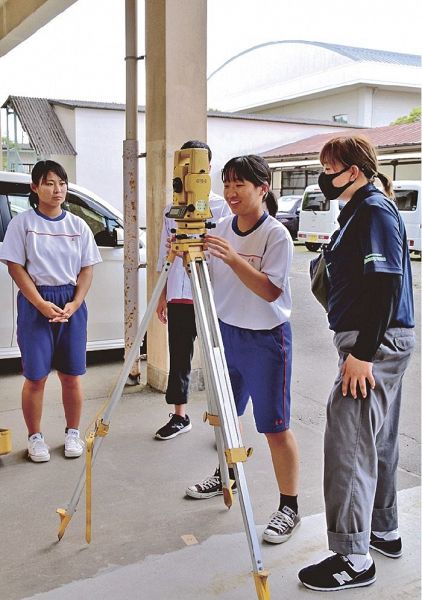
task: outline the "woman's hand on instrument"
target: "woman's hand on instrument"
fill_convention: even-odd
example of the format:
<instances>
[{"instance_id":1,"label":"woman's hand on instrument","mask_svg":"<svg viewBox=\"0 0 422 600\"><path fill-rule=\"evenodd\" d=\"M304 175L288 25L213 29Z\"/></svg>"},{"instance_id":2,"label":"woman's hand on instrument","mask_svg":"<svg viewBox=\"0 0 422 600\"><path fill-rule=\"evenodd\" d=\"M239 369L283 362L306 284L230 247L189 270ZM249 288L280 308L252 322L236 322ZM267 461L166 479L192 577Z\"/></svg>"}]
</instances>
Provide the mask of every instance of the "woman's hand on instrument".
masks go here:
<instances>
[{"instance_id":1,"label":"woman's hand on instrument","mask_svg":"<svg viewBox=\"0 0 422 600\"><path fill-rule=\"evenodd\" d=\"M210 235L206 235L205 240L205 244L204 248L212 255L223 260L226 264L230 265L234 263L239 256L238 254L226 240L220 237Z\"/></svg>"}]
</instances>

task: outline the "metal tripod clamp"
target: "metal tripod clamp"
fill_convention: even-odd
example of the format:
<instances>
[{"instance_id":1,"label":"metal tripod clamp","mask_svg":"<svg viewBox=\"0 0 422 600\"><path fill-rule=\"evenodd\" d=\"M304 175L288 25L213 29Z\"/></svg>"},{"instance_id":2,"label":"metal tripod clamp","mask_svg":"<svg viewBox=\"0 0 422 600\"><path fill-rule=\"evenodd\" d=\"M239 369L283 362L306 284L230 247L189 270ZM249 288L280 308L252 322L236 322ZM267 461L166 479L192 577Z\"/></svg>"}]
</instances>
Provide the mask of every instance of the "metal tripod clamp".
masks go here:
<instances>
[{"instance_id":1,"label":"metal tripod clamp","mask_svg":"<svg viewBox=\"0 0 422 600\"><path fill-rule=\"evenodd\" d=\"M253 452L253 448L238 447L240 448L234 448L226 449L225 452L226 460L229 465L240 462L244 462L251 456Z\"/></svg>"},{"instance_id":2,"label":"metal tripod clamp","mask_svg":"<svg viewBox=\"0 0 422 600\"><path fill-rule=\"evenodd\" d=\"M212 414L206 411L205 410L203 417L203 422L207 422L208 420L209 425L215 427L220 427L221 425L220 419L218 415Z\"/></svg>"}]
</instances>

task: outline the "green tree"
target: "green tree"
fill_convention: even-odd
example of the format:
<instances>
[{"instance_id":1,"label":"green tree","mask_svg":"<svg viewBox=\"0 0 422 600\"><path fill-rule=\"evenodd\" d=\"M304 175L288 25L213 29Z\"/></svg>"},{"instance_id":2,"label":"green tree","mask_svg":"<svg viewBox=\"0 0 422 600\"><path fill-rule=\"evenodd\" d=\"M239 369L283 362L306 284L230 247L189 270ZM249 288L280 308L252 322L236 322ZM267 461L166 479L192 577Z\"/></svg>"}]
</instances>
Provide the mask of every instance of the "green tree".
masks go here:
<instances>
[{"instance_id":1,"label":"green tree","mask_svg":"<svg viewBox=\"0 0 422 600\"><path fill-rule=\"evenodd\" d=\"M416 107L412 109L408 115L399 117L393 122L390 124L393 125L407 123L411 123L421 121L421 107Z\"/></svg>"}]
</instances>

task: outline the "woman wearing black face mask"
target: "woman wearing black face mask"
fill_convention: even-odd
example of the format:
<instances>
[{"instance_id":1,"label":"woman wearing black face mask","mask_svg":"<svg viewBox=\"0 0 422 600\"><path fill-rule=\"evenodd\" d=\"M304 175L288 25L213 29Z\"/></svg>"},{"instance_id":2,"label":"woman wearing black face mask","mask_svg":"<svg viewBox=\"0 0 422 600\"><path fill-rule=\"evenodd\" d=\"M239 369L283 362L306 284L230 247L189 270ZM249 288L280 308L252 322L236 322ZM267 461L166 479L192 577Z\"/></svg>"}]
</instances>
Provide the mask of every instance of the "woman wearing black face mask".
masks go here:
<instances>
[{"instance_id":1,"label":"woman wearing black face mask","mask_svg":"<svg viewBox=\"0 0 422 600\"><path fill-rule=\"evenodd\" d=\"M299 571L299 579L306 587L322 591L365 586L375 582L375 565L369 553L369 547L393 559L403 554L398 528L395 479L398 460L398 425L401 395L401 382L414 345L414 323L411 269L404 224L391 198L392 188L390 180L379 172L375 149L366 138L354 136L333 138L323 148L319 157L324 170L319 179L320 188L328 199L341 198L345 203L338 220L340 226L325 251L329 284L328 297L328 321L339 356L339 370L327 406L327 420L324 443L324 489L329 548L335 553L321 562ZM373 183L376 176L383 182L385 193L376 188Z\"/></svg>"}]
</instances>

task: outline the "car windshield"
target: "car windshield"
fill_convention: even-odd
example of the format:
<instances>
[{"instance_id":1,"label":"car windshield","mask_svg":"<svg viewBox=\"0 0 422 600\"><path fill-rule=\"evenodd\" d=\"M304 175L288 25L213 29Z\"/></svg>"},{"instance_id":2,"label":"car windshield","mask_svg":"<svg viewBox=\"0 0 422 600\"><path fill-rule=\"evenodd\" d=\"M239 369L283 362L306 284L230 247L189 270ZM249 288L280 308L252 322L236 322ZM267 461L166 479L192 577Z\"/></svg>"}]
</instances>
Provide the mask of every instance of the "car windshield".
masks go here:
<instances>
[{"instance_id":1,"label":"car windshield","mask_svg":"<svg viewBox=\"0 0 422 600\"><path fill-rule=\"evenodd\" d=\"M297 204L300 197L292 196L281 196L278 200L278 211L283 212L290 212L294 210Z\"/></svg>"},{"instance_id":2,"label":"car windshield","mask_svg":"<svg viewBox=\"0 0 422 600\"><path fill-rule=\"evenodd\" d=\"M415 211L417 208L417 190L401 190L394 190L395 196L395 201L397 206L400 211Z\"/></svg>"}]
</instances>

